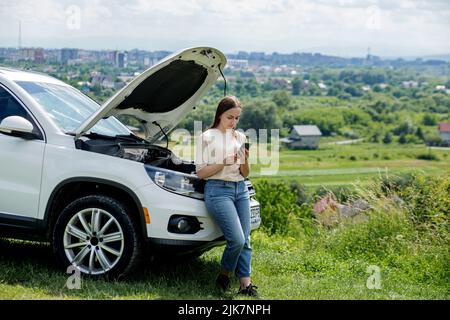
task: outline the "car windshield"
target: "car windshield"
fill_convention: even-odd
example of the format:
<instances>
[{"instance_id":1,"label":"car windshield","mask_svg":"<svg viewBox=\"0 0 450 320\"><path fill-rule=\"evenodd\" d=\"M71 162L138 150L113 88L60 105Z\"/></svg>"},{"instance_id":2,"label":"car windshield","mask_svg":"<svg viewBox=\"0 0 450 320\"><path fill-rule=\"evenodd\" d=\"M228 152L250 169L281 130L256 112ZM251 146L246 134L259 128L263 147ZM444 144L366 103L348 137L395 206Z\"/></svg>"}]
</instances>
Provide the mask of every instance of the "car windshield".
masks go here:
<instances>
[{"instance_id":1,"label":"car windshield","mask_svg":"<svg viewBox=\"0 0 450 320\"><path fill-rule=\"evenodd\" d=\"M97 103L75 89L69 86L47 83L41 83L26 81L17 81L16 83L19 85L32 96L32 98L40 104L48 114L55 124L67 133L72 133L91 115L101 107ZM113 117L99 120L96 125L91 128L89 132L94 132L99 134L111 136L122 135L129 135L130 132L120 121Z\"/></svg>"}]
</instances>

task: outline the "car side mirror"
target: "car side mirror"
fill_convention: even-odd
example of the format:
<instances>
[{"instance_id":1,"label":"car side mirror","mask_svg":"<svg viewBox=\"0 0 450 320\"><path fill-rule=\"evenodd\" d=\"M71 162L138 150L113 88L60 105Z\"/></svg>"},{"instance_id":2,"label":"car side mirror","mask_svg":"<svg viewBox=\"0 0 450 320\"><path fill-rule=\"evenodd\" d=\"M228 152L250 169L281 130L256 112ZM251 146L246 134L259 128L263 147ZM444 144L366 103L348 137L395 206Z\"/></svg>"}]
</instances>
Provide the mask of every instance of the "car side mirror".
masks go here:
<instances>
[{"instance_id":1,"label":"car side mirror","mask_svg":"<svg viewBox=\"0 0 450 320\"><path fill-rule=\"evenodd\" d=\"M21 137L25 139L33 139L38 136L33 132L34 128L31 122L24 118L19 116L9 116L2 120L0 124L0 133L2 133L13 136Z\"/></svg>"}]
</instances>

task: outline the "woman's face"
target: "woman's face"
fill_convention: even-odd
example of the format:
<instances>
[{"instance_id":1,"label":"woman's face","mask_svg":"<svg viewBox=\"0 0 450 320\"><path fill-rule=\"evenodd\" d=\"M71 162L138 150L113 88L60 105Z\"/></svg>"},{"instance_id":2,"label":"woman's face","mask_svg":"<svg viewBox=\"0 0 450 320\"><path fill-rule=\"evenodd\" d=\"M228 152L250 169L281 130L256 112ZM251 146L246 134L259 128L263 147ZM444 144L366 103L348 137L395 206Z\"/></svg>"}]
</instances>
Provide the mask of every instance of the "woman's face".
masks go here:
<instances>
[{"instance_id":1,"label":"woman's face","mask_svg":"<svg viewBox=\"0 0 450 320\"><path fill-rule=\"evenodd\" d=\"M234 107L224 112L220 117L220 121L219 126L226 130L227 129L235 129L239 120L241 112L241 108L239 107Z\"/></svg>"}]
</instances>

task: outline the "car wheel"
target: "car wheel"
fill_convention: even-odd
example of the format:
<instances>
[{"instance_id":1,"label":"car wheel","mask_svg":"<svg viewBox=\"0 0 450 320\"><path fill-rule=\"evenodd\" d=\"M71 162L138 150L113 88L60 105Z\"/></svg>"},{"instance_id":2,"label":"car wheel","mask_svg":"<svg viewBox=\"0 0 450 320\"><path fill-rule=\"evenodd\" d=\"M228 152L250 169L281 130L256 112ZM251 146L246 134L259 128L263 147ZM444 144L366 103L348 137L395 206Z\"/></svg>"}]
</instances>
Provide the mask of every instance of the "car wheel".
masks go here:
<instances>
[{"instance_id":1,"label":"car wheel","mask_svg":"<svg viewBox=\"0 0 450 320\"><path fill-rule=\"evenodd\" d=\"M52 243L53 249L59 261L66 267L73 264L83 275L96 276L105 276L118 277L130 273L138 264L141 248L141 241L136 224L127 212L127 208L121 203L113 198L98 195L94 195L77 199L66 207L58 218L54 228Z\"/></svg>"}]
</instances>

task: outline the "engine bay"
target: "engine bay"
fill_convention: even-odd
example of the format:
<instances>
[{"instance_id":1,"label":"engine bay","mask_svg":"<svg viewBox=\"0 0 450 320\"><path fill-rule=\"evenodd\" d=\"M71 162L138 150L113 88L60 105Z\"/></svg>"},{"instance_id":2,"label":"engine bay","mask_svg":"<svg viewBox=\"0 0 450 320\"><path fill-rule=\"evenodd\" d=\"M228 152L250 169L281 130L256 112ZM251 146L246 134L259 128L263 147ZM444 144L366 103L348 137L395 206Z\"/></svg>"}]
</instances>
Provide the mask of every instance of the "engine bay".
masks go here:
<instances>
[{"instance_id":1,"label":"engine bay","mask_svg":"<svg viewBox=\"0 0 450 320\"><path fill-rule=\"evenodd\" d=\"M148 143L135 136L118 136L114 137L104 136L97 134L88 134L76 140L75 143L77 149L104 154L130 160L135 161L154 166L189 174L195 174L195 165L193 161L187 161L180 158L168 149L160 146Z\"/></svg>"}]
</instances>

